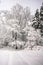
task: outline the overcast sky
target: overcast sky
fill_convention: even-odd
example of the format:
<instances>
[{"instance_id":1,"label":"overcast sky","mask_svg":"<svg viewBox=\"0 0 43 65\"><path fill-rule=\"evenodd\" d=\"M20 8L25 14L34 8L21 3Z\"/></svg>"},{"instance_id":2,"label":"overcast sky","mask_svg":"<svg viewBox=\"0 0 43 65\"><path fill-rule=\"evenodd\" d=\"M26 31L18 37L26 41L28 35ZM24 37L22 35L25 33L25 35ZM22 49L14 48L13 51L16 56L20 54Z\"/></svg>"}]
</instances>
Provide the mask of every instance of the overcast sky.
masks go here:
<instances>
[{"instance_id":1,"label":"overcast sky","mask_svg":"<svg viewBox=\"0 0 43 65\"><path fill-rule=\"evenodd\" d=\"M32 14L36 12L35 11L38 7L39 9L41 5L43 1L43 0L0 0L0 10L11 10L9 9L13 7L12 6L18 3L22 5L24 7L28 6L29 7Z\"/></svg>"}]
</instances>

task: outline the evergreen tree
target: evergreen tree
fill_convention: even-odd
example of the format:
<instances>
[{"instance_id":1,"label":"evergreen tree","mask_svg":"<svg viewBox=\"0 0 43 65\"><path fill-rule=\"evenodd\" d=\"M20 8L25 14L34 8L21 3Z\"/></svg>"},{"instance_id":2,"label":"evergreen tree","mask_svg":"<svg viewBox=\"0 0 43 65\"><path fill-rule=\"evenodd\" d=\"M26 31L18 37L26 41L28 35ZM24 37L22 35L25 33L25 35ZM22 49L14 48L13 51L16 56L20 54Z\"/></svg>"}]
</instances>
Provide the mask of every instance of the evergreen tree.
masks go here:
<instances>
[{"instance_id":1,"label":"evergreen tree","mask_svg":"<svg viewBox=\"0 0 43 65\"><path fill-rule=\"evenodd\" d=\"M40 18L41 30L41 36L43 36L43 2L42 5L40 9Z\"/></svg>"},{"instance_id":2,"label":"evergreen tree","mask_svg":"<svg viewBox=\"0 0 43 65\"><path fill-rule=\"evenodd\" d=\"M35 15L35 21L32 26L36 29L40 28L39 27L40 22L39 21L39 12L37 8Z\"/></svg>"},{"instance_id":3,"label":"evergreen tree","mask_svg":"<svg viewBox=\"0 0 43 65\"><path fill-rule=\"evenodd\" d=\"M43 2L42 5L40 9L40 20L43 21Z\"/></svg>"}]
</instances>

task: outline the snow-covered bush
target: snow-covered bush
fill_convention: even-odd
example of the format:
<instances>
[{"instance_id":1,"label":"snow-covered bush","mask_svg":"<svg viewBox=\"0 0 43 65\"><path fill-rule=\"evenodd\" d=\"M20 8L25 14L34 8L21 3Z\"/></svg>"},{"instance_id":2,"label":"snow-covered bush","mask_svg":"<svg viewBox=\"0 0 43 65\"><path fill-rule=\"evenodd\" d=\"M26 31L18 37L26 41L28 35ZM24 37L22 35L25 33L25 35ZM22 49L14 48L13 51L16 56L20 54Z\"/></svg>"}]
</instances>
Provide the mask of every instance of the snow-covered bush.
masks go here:
<instances>
[{"instance_id":1,"label":"snow-covered bush","mask_svg":"<svg viewBox=\"0 0 43 65\"><path fill-rule=\"evenodd\" d=\"M24 49L25 47L25 42L21 41L17 41L19 40L12 42L11 41L8 45L8 46L13 48L16 49Z\"/></svg>"},{"instance_id":2,"label":"snow-covered bush","mask_svg":"<svg viewBox=\"0 0 43 65\"><path fill-rule=\"evenodd\" d=\"M32 48L36 45L39 45L39 42L38 42L40 38L41 37L40 32L39 30L36 31L33 27L29 27L28 34L27 38L28 38L27 44Z\"/></svg>"},{"instance_id":3,"label":"snow-covered bush","mask_svg":"<svg viewBox=\"0 0 43 65\"><path fill-rule=\"evenodd\" d=\"M8 44L14 41L14 31L12 35L12 31L11 30L7 30L9 31L7 32L5 37L4 40L4 45L7 46L8 46Z\"/></svg>"},{"instance_id":4,"label":"snow-covered bush","mask_svg":"<svg viewBox=\"0 0 43 65\"><path fill-rule=\"evenodd\" d=\"M43 37L41 37L37 39L37 43L39 46L43 46Z\"/></svg>"},{"instance_id":5,"label":"snow-covered bush","mask_svg":"<svg viewBox=\"0 0 43 65\"><path fill-rule=\"evenodd\" d=\"M13 41L12 35L12 31L11 30L6 27L8 26L5 26L5 25L1 23L0 26L0 47L1 45L4 46L2 45L7 46L8 44L8 43Z\"/></svg>"}]
</instances>

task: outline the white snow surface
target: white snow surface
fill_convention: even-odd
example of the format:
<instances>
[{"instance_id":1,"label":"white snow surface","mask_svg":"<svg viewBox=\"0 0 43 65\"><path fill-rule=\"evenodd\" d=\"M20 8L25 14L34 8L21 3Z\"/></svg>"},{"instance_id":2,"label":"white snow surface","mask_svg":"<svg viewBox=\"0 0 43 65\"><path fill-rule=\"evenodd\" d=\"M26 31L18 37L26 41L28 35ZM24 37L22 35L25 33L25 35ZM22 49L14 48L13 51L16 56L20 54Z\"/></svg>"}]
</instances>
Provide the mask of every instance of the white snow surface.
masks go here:
<instances>
[{"instance_id":1,"label":"white snow surface","mask_svg":"<svg viewBox=\"0 0 43 65\"><path fill-rule=\"evenodd\" d=\"M41 50L35 50L37 51L33 50L10 50L0 49L0 65L43 65L43 51Z\"/></svg>"}]
</instances>

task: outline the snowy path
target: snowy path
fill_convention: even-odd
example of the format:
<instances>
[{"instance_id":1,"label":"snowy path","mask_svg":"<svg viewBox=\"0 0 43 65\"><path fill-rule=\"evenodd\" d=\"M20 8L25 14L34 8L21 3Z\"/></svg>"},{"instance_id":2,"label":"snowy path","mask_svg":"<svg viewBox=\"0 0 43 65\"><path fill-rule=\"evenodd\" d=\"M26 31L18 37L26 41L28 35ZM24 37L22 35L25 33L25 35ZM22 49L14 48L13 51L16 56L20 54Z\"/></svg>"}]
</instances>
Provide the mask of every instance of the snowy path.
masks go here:
<instances>
[{"instance_id":1,"label":"snowy path","mask_svg":"<svg viewBox=\"0 0 43 65\"><path fill-rule=\"evenodd\" d=\"M5 50L1 50L0 48L0 65L43 65L43 53L40 49L40 51L31 51L29 50L30 51L26 50L16 51L13 51L9 50L11 51Z\"/></svg>"}]
</instances>

